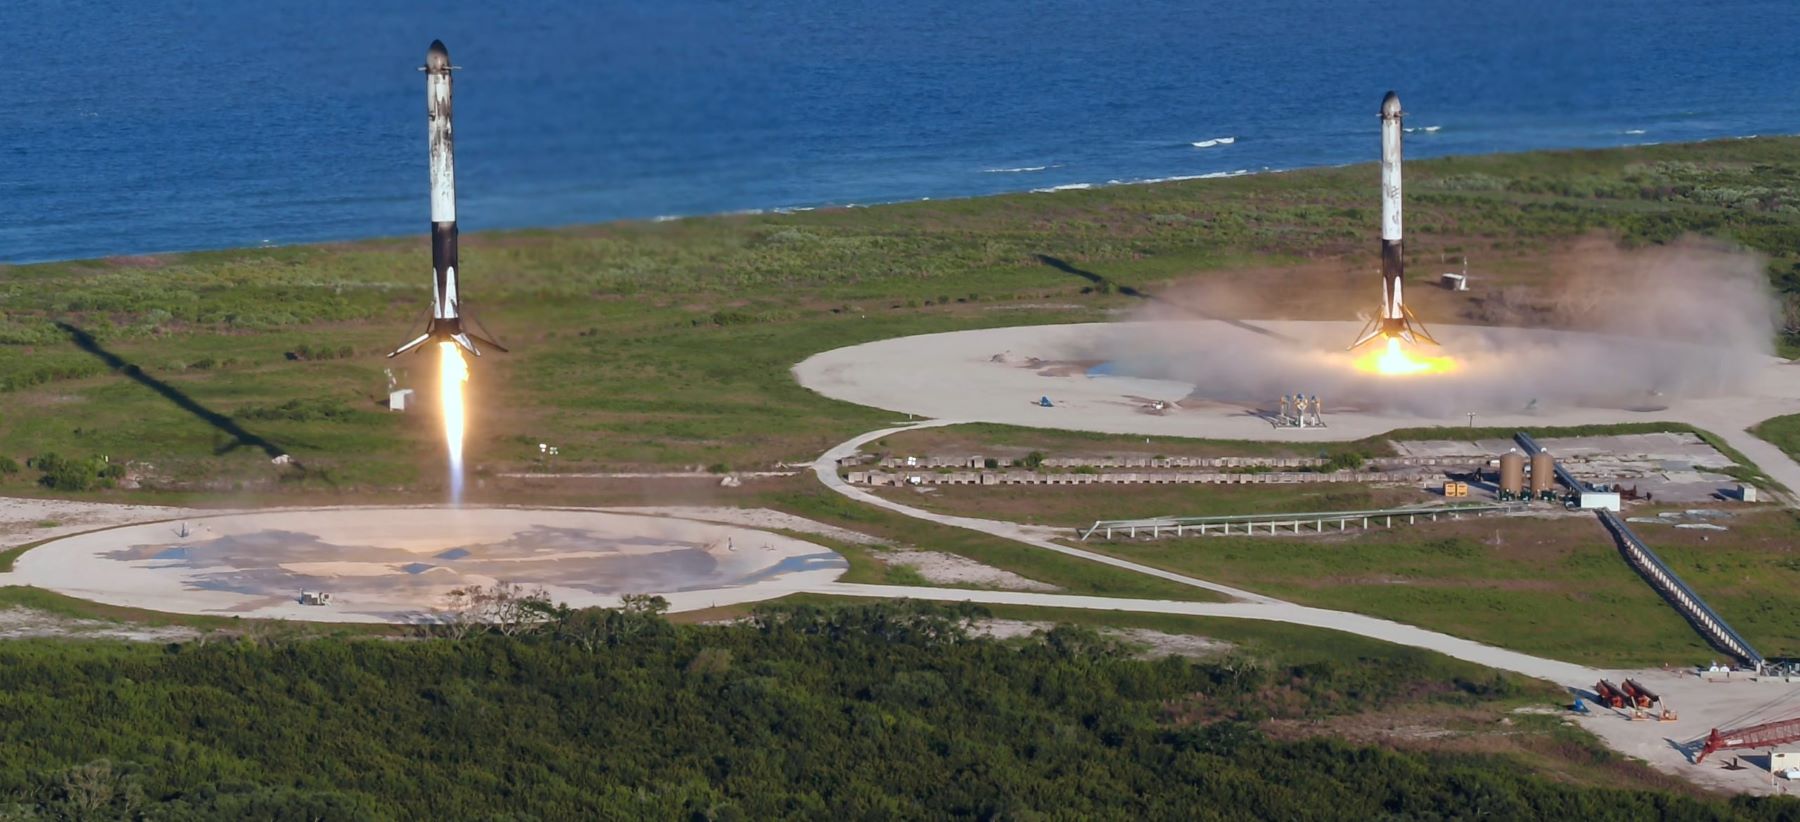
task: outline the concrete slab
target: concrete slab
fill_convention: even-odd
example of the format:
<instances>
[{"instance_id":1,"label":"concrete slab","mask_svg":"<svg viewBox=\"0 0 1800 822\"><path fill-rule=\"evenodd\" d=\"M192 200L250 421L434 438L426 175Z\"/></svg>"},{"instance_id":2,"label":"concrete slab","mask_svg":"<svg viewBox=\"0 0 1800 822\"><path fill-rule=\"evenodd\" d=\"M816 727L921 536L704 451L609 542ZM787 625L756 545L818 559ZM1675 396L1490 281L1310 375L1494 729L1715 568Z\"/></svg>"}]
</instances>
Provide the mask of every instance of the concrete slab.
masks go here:
<instances>
[{"instance_id":1,"label":"concrete slab","mask_svg":"<svg viewBox=\"0 0 1800 822\"><path fill-rule=\"evenodd\" d=\"M579 607L617 605L624 594L661 594L676 611L773 598L834 580L849 568L840 555L808 542L760 530L687 520L562 509L468 508L349 508L240 513L95 531L55 540L22 555L7 583L31 585L102 603L180 613L343 622L430 622L451 589L503 581L546 589L553 600ZM334 601L328 607L299 604L301 590L330 592Z\"/></svg>"}]
</instances>

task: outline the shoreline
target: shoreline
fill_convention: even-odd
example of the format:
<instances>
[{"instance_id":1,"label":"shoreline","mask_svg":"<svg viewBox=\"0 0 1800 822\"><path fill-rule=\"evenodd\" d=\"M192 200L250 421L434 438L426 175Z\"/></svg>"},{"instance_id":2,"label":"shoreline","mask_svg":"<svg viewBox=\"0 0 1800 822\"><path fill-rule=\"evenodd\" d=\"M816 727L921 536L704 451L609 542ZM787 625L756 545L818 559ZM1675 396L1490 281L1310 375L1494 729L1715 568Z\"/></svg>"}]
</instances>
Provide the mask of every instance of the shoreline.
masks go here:
<instances>
[{"instance_id":1,"label":"shoreline","mask_svg":"<svg viewBox=\"0 0 1800 822\"><path fill-rule=\"evenodd\" d=\"M616 225L654 224L737 217L785 216L820 211L877 208L924 203L957 202L1032 194L1059 194L1074 191L1096 191L1124 187L1148 186L1308 172L1377 164L1373 157L1366 161L1287 166L1242 167L1196 174L1179 174L1129 179L1109 176L1105 181L1080 181L945 197L922 196L889 200L855 201L825 201L685 214L662 214L582 222L484 227L463 232L465 237L532 231L567 231ZM125 250L97 256L17 259L0 259L0 268L103 261L142 257L159 258L179 255L269 250L406 240L425 233L410 234L378 234L299 241L139 251ZM1675 148L1723 142L1800 138L1800 133L1758 133L1745 135L1728 135L1680 142L1644 141L1582 147L1551 147L1466 154L1430 154L1409 159L1409 169L1465 159L1513 157L1544 154L1606 152L1651 148ZM992 177L997 172L1011 172L1023 169L981 169L975 176ZM1060 164L1049 164L1042 168L1067 167ZM1005 174L1023 178L1028 174Z\"/></svg>"}]
</instances>

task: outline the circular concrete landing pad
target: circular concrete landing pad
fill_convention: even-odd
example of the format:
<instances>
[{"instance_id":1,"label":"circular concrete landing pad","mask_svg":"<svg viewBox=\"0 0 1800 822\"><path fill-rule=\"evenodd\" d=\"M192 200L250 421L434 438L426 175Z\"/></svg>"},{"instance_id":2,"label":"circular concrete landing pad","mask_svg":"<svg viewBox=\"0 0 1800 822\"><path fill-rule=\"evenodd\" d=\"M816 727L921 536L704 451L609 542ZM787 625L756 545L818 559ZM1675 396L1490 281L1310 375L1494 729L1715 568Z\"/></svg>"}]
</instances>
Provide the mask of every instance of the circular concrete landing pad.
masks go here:
<instances>
[{"instance_id":1,"label":"circular concrete landing pad","mask_svg":"<svg viewBox=\"0 0 1800 822\"><path fill-rule=\"evenodd\" d=\"M11 581L103 603L178 613L341 622L414 622L434 620L450 589L505 581L547 590L553 600L579 607L616 605L624 594L661 594L679 611L768 599L837 579L849 566L839 554L805 541L758 530L681 519L560 509L343 508L232 514L111 529L56 539L19 558ZM300 604L301 591L331 593L329 605Z\"/></svg>"}]
</instances>

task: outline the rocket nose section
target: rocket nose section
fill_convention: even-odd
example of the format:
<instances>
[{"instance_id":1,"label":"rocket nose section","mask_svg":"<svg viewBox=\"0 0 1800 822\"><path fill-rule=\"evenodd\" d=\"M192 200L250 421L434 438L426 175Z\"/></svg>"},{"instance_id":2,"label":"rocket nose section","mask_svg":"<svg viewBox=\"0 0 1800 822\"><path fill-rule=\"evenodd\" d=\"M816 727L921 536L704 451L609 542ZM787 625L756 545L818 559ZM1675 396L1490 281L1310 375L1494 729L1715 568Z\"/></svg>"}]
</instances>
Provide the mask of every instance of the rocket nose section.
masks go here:
<instances>
[{"instance_id":1,"label":"rocket nose section","mask_svg":"<svg viewBox=\"0 0 1800 822\"><path fill-rule=\"evenodd\" d=\"M1382 101L1380 116L1385 119L1394 118L1402 116L1402 112L1400 102L1396 92L1389 90Z\"/></svg>"},{"instance_id":2,"label":"rocket nose section","mask_svg":"<svg viewBox=\"0 0 1800 822\"><path fill-rule=\"evenodd\" d=\"M440 40L434 40L428 50L425 66L426 70L435 73L448 71L451 66L447 49Z\"/></svg>"}]
</instances>

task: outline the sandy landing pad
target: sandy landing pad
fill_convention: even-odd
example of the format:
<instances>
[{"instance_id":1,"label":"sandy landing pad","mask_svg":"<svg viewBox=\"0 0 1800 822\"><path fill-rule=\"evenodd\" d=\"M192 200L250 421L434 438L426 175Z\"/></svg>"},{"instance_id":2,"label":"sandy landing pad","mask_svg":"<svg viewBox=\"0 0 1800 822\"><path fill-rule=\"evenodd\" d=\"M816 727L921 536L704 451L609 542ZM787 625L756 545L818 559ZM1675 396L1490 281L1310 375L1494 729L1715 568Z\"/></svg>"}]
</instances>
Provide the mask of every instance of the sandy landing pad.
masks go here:
<instances>
[{"instance_id":1,"label":"sandy landing pad","mask_svg":"<svg viewBox=\"0 0 1800 822\"><path fill-rule=\"evenodd\" d=\"M62 538L33 549L19 559L9 583L31 585L102 603L180 613L340 622L415 622L432 620L451 589L503 581L546 589L554 600L579 607L616 605L624 594L661 594L677 611L773 598L837 579L849 566L840 555L805 541L753 529L681 519L561 509L354 508L234 514L116 528ZM324 606L300 604L301 591L329 591L333 602Z\"/></svg>"},{"instance_id":2,"label":"sandy landing pad","mask_svg":"<svg viewBox=\"0 0 1800 822\"><path fill-rule=\"evenodd\" d=\"M922 335L867 343L817 354L792 369L801 384L825 396L926 418L1128 434L1233 439L1354 440L1403 427L1439 425L1474 425L1536 427L1643 421L1685 421L1730 431L1775 415L1800 412L1800 369L1771 356L1721 352L1692 345L1543 329L1434 326L1442 349L1421 349L1421 353L1451 355L1462 363L1454 373L1392 377L1356 372L1344 347L1361 326L1355 323L1291 321L1200 321L1196 320L1024 326ZM1325 428L1277 428L1271 423L1280 397L1297 391L1321 398Z\"/></svg>"}]
</instances>

